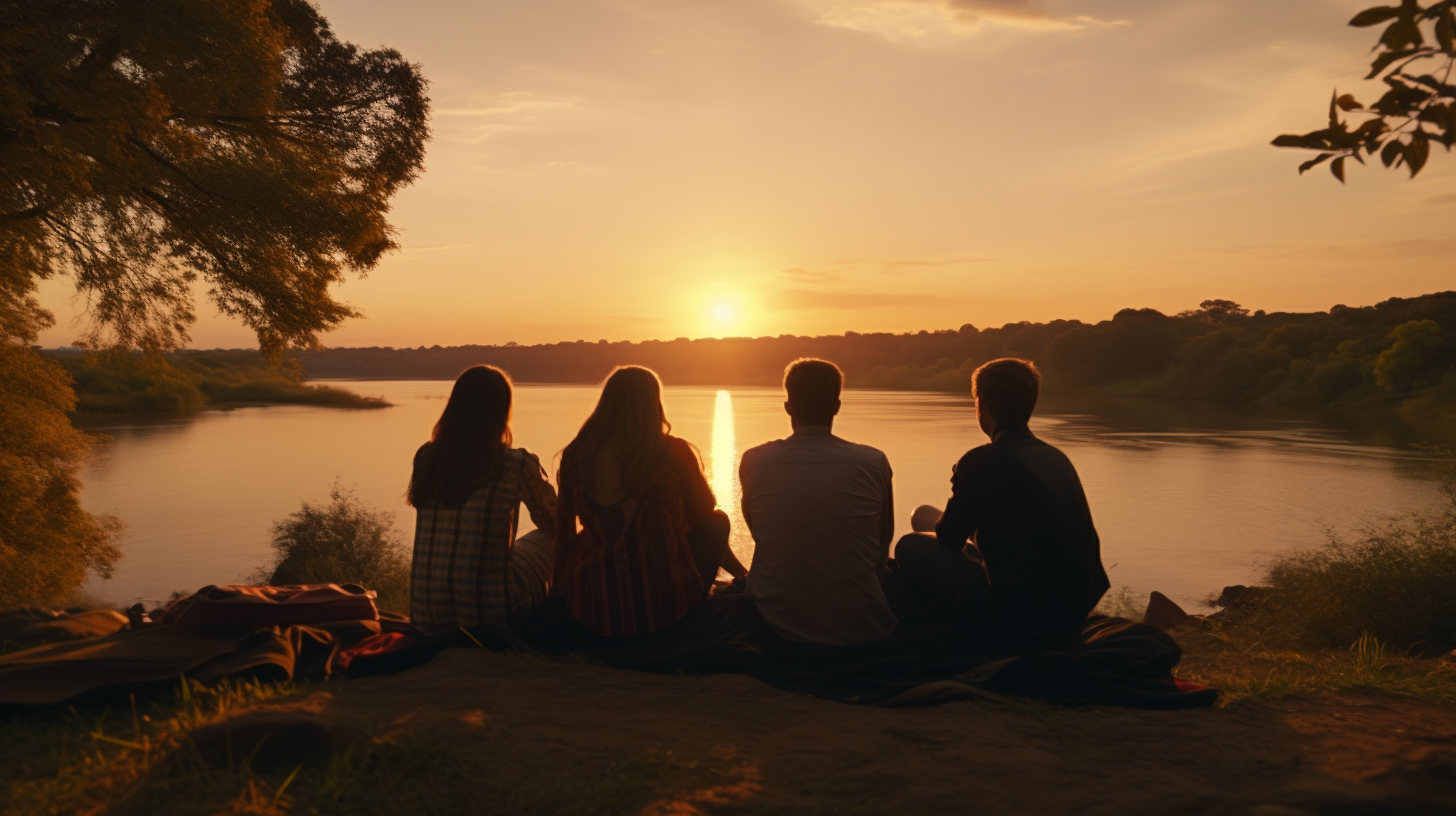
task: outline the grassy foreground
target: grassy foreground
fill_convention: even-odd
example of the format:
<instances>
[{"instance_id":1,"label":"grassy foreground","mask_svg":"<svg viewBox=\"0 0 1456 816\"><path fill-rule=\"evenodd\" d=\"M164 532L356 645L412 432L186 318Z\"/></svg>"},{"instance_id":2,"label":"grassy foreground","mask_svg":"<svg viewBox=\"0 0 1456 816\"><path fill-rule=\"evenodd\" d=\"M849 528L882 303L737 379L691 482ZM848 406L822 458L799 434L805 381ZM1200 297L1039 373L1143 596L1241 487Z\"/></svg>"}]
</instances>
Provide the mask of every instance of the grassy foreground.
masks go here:
<instances>
[{"instance_id":1,"label":"grassy foreground","mask_svg":"<svg viewBox=\"0 0 1456 816\"><path fill-rule=\"evenodd\" d=\"M284 814L460 813L488 803L491 814L602 814L704 812L711 800L678 811L649 805L682 799L675 792L744 790L756 784L732 750L720 747L689 759L658 748L619 752L593 760L546 746L530 752L490 739L463 739L409 722L413 714L362 731L340 733L342 744L334 756L316 764L259 773L242 756L228 767L208 767L186 735L196 727L237 712L278 705L303 705L334 690L334 706L349 707L348 687L362 681L342 681L320 686L232 683L210 689L194 684L153 700L0 715L6 740L0 741L0 812L7 814L94 813L135 814L166 813ZM1187 653L1180 676L1224 689L1224 717L1258 717L1263 707L1292 696L1307 697L1325 692L1353 692L1376 698L1430 701L1445 706L1456 705L1456 663L1439 659L1401 657L1367 642L1354 649L1293 652L1269 649L1210 623L1194 622L1176 632ZM976 716L1008 717L1066 734L1093 727L1090 717L1141 718L1146 713L1102 709L1074 710L1015 700L1004 703L966 703L993 709ZM529 655L490 655L505 675L566 675L579 667ZM821 702L822 717L831 721L853 707ZM662 678L663 683L690 684L691 678ZM481 721L484 726L491 716L473 711Z\"/></svg>"},{"instance_id":2,"label":"grassy foreground","mask_svg":"<svg viewBox=\"0 0 1456 816\"><path fill-rule=\"evenodd\" d=\"M226 767L209 767L187 735L201 725L245 711L304 700L321 687L240 682L209 689L194 683L171 696L137 703L0 714L6 739L0 742L0 812L7 814L104 813L347 814L453 813L472 803L490 802L495 814L606 814L639 812L661 789L686 778L714 777L716 762L680 761L669 753L645 752L602 767L562 773L561 766L484 741L459 742L386 729L375 734L357 734L333 756L316 764L258 774L242 756Z\"/></svg>"}]
</instances>

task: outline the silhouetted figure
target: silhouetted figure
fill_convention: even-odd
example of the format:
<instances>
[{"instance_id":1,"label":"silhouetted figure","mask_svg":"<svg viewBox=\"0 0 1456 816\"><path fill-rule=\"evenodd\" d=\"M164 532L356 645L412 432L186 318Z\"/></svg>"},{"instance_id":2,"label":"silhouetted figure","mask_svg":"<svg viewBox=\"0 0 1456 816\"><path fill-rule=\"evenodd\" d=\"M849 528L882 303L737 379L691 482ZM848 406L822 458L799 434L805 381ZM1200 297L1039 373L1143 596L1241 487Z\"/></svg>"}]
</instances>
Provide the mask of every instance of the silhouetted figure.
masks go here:
<instances>
[{"instance_id":1,"label":"silhouetted figure","mask_svg":"<svg viewBox=\"0 0 1456 816\"><path fill-rule=\"evenodd\" d=\"M491 366L474 366L460 375L430 439L415 454L407 501L417 510L411 577L410 619L419 625L506 625L520 622L542 606L547 597L551 575L556 517L556 496L535 454L511 446L512 383L504 372ZM519 507L524 502L537 529L516 538Z\"/></svg>"},{"instance_id":2,"label":"silhouetted figure","mask_svg":"<svg viewBox=\"0 0 1456 816\"><path fill-rule=\"evenodd\" d=\"M651 370L631 366L618 368L606 379L596 408L563 453L558 480L561 492L553 591L576 621L603 636L634 636L673 626L708 594L720 565L736 576L746 572L728 547L730 521L717 505L693 446L672 435L662 406L660 381Z\"/></svg>"},{"instance_id":3,"label":"silhouetted figure","mask_svg":"<svg viewBox=\"0 0 1456 816\"><path fill-rule=\"evenodd\" d=\"M784 381L793 435L745 451L740 465L743 513L757 545L745 589L763 617L784 638L807 643L842 646L885 639L898 624L881 585L893 536L892 472L886 456L875 448L846 441L832 434L832 423L840 408L842 373L832 362L803 358L789 365Z\"/></svg>"},{"instance_id":4,"label":"silhouetted figure","mask_svg":"<svg viewBox=\"0 0 1456 816\"><path fill-rule=\"evenodd\" d=\"M1100 544L1080 480L1071 462L1060 450L1036 438L1027 427L1039 394L1040 375L1029 361L1002 358L985 364L974 373L972 383L980 426L993 441L967 452L956 465L952 479L953 494L932 535L911 533L896 544L895 560L901 577L939 612L1008 633L1077 631L1110 585L1100 557Z\"/></svg>"}]
</instances>

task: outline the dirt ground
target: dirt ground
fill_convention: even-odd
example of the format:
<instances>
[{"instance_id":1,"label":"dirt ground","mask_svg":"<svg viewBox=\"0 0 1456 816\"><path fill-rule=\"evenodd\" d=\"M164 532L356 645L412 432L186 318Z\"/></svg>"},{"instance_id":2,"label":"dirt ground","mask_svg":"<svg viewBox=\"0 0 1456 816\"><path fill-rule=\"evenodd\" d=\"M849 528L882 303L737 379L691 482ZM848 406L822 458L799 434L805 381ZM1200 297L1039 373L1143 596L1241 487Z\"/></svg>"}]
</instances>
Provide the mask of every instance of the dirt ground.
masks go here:
<instances>
[{"instance_id":1,"label":"dirt ground","mask_svg":"<svg viewBox=\"0 0 1456 816\"><path fill-rule=\"evenodd\" d=\"M1023 701L973 700L920 708L888 709L839 704L774 689L746 676L662 676L506 654L452 648L421 668L394 675L335 684L306 701L342 732L378 740L424 735L464 745L474 741L534 766L585 772L635 757L651 757L674 768L644 812L654 814L737 813L1240 814L1261 815L1456 813L1456 708L1379 695L1345 694L1237 704L1210 710L1156 712L1098 707L1070 709ZM482 767L471 771L487 777L500 768Z\"/></svg>"}]
</instances>

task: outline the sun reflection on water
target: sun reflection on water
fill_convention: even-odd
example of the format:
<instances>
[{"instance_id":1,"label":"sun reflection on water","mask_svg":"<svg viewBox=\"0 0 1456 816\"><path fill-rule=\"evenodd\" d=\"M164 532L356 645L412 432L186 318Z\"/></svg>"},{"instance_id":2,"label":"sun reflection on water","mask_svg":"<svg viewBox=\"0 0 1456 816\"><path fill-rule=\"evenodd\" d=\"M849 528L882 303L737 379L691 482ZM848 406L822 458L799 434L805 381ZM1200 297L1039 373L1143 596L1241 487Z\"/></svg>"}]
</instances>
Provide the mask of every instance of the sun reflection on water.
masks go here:
<instances>
[{"instance_id":1,"label":"sun reflection on water","mask_svg":"<svg viewBox=\"0 0 1456 816\"><path fill-rule=\"evenodd\" d=\"M716 395L712 423L712 445L710 455L710 474L711 484L720 509L727 513L731 521L732 527L730 542L734 552L746 566L751 562L752 550L752 540L748 533L741 511L741 487L738 480L738 467L739 453L736 447L736 431L732 394L726 390L719 390Z\"/></svg>"}]
</instances>

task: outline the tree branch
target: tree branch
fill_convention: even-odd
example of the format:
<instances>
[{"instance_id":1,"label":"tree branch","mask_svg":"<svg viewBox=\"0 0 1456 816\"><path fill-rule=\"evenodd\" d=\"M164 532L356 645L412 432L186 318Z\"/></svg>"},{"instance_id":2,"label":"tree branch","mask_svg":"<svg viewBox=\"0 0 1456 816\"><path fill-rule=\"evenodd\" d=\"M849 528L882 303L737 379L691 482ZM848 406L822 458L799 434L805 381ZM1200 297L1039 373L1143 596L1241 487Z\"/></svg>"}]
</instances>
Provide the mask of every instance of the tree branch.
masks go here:
<instances>
[{"instance_id":1,"label":"tree branch","mask_svg":"<svg viewBox=\"0 0 1456 816\"><path fill-rule=\"evenodd\" d=\"M124 138L130 143L139 148L154 160L170 170L199 191L210 197L217 197L213 193L194 179L180 167L155 151L147 143L129 134Z\"/></svg>"}]
</instances>

